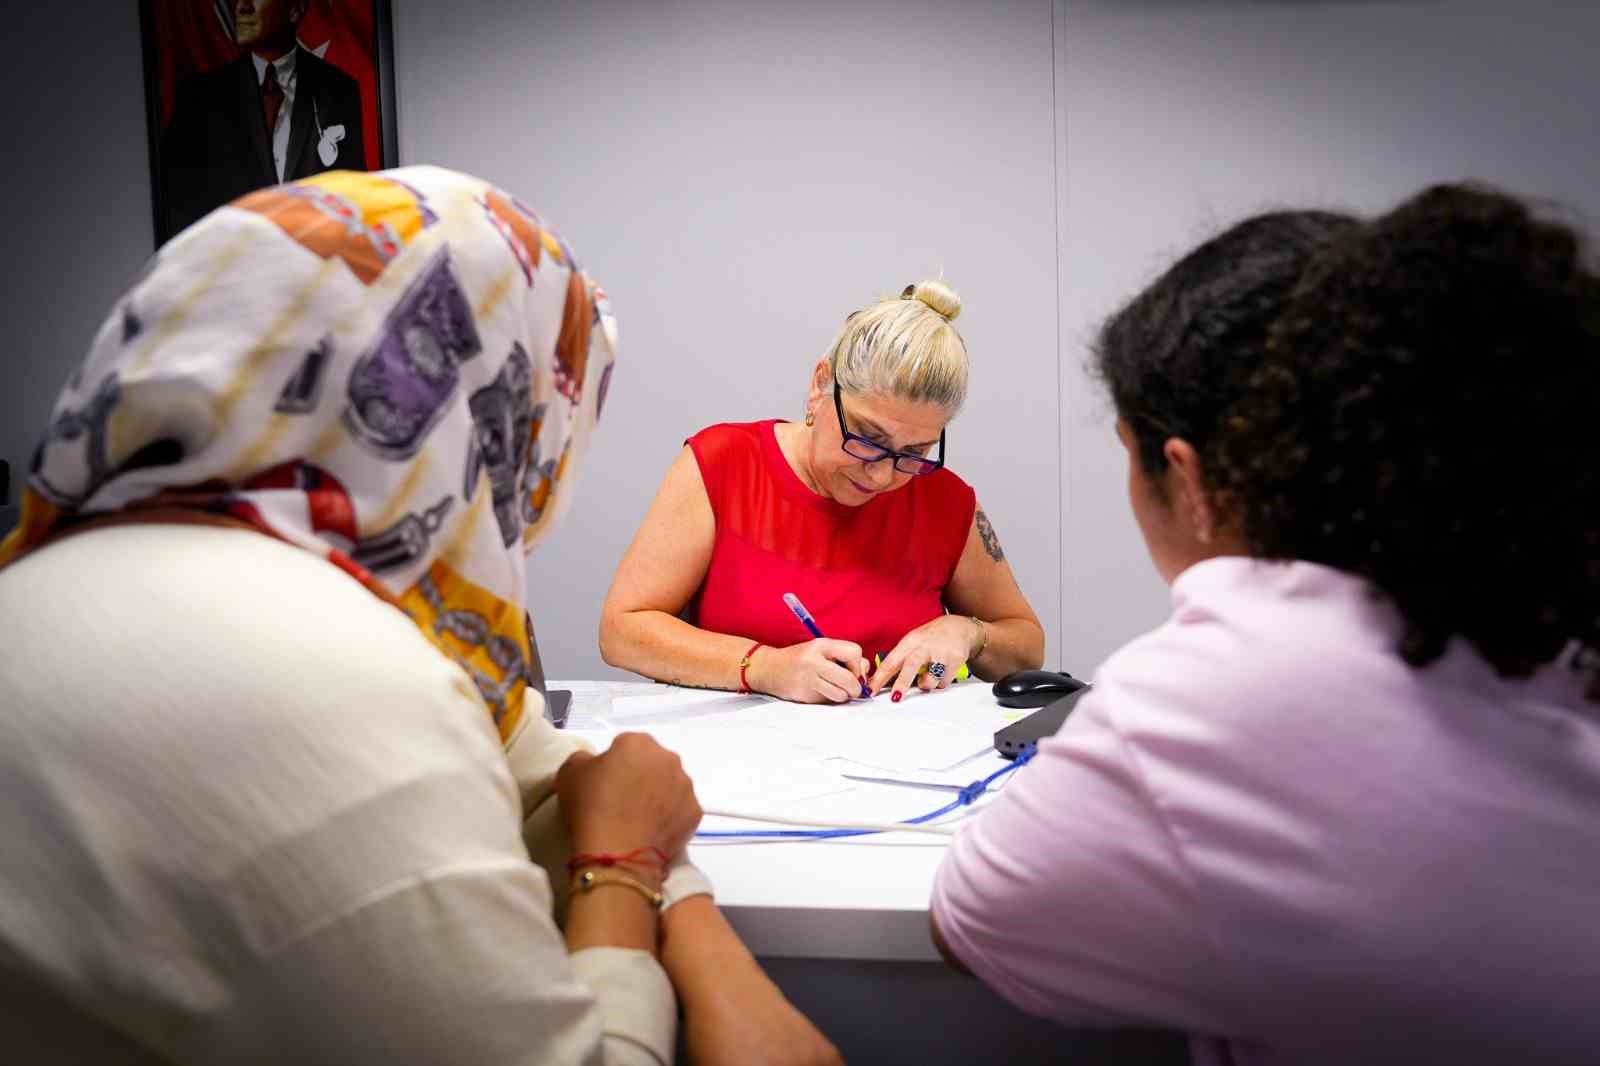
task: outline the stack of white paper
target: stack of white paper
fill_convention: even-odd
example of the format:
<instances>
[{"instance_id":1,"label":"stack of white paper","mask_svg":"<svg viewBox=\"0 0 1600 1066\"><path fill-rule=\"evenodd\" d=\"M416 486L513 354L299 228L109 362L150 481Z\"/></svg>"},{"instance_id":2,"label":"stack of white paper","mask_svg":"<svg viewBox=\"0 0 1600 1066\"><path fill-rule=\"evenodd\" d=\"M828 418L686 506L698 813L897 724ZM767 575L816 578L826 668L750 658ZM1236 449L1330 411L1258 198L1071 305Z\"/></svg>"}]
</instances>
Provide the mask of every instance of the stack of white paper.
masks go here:
<instances>
[{"instance_id":1,"label":"stack of white paper","mask_svg":"<svg viewBox=\"0 0 1600 1066\"><path fill-rule=\"evenodd\" d=\"M958 685L933 694L913 690L897 705L884 692L871 700L833 706L798 705L776 702L749 712L749 716L773 727L792 742L822 756L843 758L863 765L896 771L946 770L993 748L993 733L1006 723L1005 711L998 707L987 684Z\"/></svg>"},{"instance_id":2,"label":"stack of white paper","mask_svg":"<svg viewBox=\"0 0 1600 1066\"><path fill-rule=\"evenodd\" d=\"M803 801L848 789L853 786L813 753L793 745L767 727L732 715L707 717L651 726L648 731L659 743L679 754L703 807L772 811Z\"/></svg>"},{"instance_id":3,"label":"stack of white paper","mask_svg":"<svg viewBox=\"0 0 1600 1066\"><path fill-rule=\"evenodd\" d=\"M680 755L703 807L802 813L795 805L856 787L839 774L844 771L964 784L993 770L993 733L1017 715L998 707L988 685L973 682L930 694L913 690L897 705L886 694L844 705L800 705L762 696L659 685L551 682L574 691L573 717L568 728L603 748L620 731L643 731ZM919 798L909 794L902 805L913 814Z\"/></svg>"},{"instance_id":4,"label":"stack of white paper","mask_svg":"<svg viewBox=\"0 0 1600 1066\"><path fill-rule=\"evenodd\" d=\"M665 725L710 716L730 714L772 703L771 697L761 695L691 689L669 686L656 686L663 691L614 697L611 702L610 721L617 728L644 730L657 725Z\"/></svg>"}]
</instances>

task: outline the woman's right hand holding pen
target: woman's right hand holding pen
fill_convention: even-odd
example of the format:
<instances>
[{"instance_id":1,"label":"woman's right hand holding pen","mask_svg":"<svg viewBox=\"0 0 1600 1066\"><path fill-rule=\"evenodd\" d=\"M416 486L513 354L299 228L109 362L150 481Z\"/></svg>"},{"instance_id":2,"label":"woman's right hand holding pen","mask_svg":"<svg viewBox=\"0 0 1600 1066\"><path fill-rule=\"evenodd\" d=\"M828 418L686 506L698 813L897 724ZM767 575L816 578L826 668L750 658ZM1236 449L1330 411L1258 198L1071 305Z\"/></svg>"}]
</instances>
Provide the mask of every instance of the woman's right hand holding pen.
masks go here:
<instances>
[{"instance_id":1,"label":"woman's right hand holding pen","mask_svg":"<svg viewBox=\"0 0 1600 1066\"><path fill-rule=\"evenodd\" d=\"M780 648L763 646L753 655L747 672L751 688L792 702L807 703L845 703L861 695L863 679L871 668L859 645L845 640L820 638Z\"/></svg>"}]
</instances>

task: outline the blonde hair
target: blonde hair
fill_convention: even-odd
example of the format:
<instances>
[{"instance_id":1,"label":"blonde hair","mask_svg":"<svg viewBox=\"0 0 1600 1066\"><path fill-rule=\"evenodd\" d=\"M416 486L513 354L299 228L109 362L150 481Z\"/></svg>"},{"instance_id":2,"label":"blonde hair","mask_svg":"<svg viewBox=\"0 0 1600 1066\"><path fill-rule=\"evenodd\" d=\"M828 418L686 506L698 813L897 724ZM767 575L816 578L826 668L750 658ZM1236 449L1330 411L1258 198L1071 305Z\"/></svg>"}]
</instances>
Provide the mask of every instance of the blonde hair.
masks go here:
<instances>
[{"instance_id":1,"label":"blonde hair","mask_svg":"<svg viewBox=\"0 0 1600 1066\"><path fill-rule=\"evenodd\" d=\"M849 392L885 394L912 401L937 403L954 415L965 401L968 379L968 358L963 339L951 323L960 313L961 301L956 291L941 280L924 280L906 287L899 297L880 300L850 315L826 356L835 381Z\"/></svg>"}]
</instances>

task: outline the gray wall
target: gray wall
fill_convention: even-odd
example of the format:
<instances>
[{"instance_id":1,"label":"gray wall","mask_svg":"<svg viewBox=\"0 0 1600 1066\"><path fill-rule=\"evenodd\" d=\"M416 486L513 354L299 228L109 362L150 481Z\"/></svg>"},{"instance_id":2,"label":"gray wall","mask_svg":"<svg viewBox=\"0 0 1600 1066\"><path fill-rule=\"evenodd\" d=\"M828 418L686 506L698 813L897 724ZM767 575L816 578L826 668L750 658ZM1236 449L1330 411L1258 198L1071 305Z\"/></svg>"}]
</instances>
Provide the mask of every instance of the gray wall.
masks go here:
<instances>
[{"instance_id":1,"label":"gray wall","mask_svg":"<svg viewBox=\"0 0 1600 1066\"><path fill-rule=\"evenodd\" d=\"M8 333L0 360L0 456L12 466L11 508L0 502L0 532L9 529L36 438L46 422L56 394L82 358L107 309L136 274L154 246L137 3L100 4L79 0L7 7L8 58L0 67L0 128L7 131L0 223L10 249L3 271Z\"/></svg>"},{"instance_id":2,"label":"gray wall","mask_svg":"<svg viewBox=\"0 0 1600 1066\"><path fill-rule=\"evenodd\" d=\"M710 421L799 414L806 371L846 312L870 296L942 268L967 301L960 323L975 357L974 396L951 432L951 464L975 484L1048 631L1051 661L1084 673L1120 642L1164 617L1166 594L1150 570L1124 500L1125 466L1101 395L1082 371L1093 325L1176 254L1241 213L1291 203L1378 209L1427 182L1473 174L1574 205L1600 220L1594 57L1600 53L1600 9L1560 0L1289 4L1220 0L1022 0L1001 4L869 0L787 4L742 0L646 0L532 5L504 0L397 0L395 18L402 161L436 161L485 174L525 196L559 226L617 302L624 360L577 508L535 562L532 595L553 672L603 675L593 641L600 595L679 440ZM152 239L137 6L66 1L20 7L8 24L20 46L0 73L0 111L13 135L2 210L13 250L5 287L12 333L0 376L0 454L22 470L56 390L80 359L105 310L150 251Z\"/></svg>"},{"instance_id":3,"label":"gray wall","mask_svg":"<svg viewBox=\"0 0 1600 1066\"><path fill-rule=\"evenodd\" d=\"M1243 215L1278 206L1339 206L1365 211L1380 210L1428 183L1474 176L1572 205L1600 222L1600 82L1600 6L1569 0L1460 0L1448 3L1253 3L1225 0L1139 4L1106 0L1057 0L1056 73L1060 99L1061 341L1063 436L1063 662L1091 664L1164 616L1168 597L1148 561L1126 501L1126 464L1103 393L1084 371L1088 343L1099 320L1198 240Z\"/></svg>"},{"instance_id":4,"label":"gray wall","mask_svg":"<svg viewBox=\"0 0 1600 1066\"><path fill-rule=\"evenodd\" d=\"M516 0L460 0L453 4L404 4L396 17L403 160L441 160L499 181L539 207L612 296L621 329L620 364L576 507L533 561L530 598L547 667L554 675L608 675L595 650L599 600L665 469L685 437L709 423L800 416L811 368L850 310L942 268L964 298L959 326L975 359L972 398L949 432L949 462L974 484L1033 603L1059 648L1059 504L1051 11L1048 0L981 5L955 0L884 0L789 4L720 0L545 5L537 16Z\"/></svg>"}]
</instances>

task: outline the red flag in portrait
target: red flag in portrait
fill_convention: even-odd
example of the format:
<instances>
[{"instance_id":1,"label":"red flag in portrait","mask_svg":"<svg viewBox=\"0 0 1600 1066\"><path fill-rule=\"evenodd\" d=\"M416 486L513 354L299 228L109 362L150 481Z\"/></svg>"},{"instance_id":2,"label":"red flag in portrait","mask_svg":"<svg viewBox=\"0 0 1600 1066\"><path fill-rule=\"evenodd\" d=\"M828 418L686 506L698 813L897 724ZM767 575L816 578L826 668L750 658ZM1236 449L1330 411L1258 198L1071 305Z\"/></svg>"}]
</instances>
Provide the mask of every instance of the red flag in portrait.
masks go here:
<instances>
[{"instance_id":1,"label":"red flag in portrait","mask_svg":"<svg viewBox=\"0 0 1600 1066\"><path fill-rule=\"evenodd\" d=\"M367 170L381 169L381 155L376 18L373 0L309 0L305 16L297 29L298 44L348 74L360 87L363 116L363 142ZM153 0L157 43L156 56L163 126L170 120L178 81L191 74L220 67L238 58L240 51L234 42L234 4L229 0Z\"/></svg>"}]
</instances>

